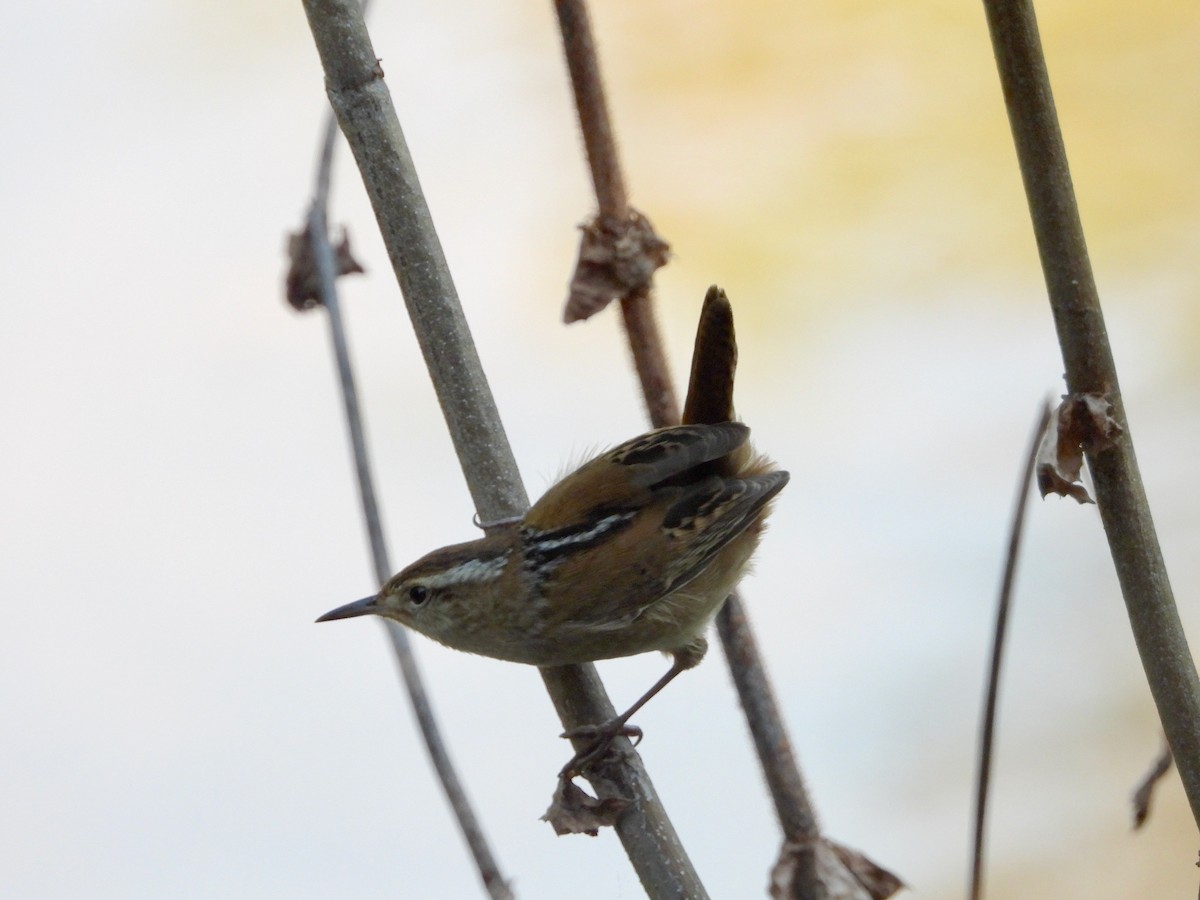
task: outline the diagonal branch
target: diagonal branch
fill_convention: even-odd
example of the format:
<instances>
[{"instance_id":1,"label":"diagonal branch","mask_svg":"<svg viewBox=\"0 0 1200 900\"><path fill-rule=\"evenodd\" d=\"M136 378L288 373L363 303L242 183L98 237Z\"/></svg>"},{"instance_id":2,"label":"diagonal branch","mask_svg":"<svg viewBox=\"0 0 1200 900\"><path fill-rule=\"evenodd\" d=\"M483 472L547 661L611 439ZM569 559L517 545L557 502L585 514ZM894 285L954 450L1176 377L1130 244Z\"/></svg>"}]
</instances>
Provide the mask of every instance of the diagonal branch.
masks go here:
<instances>
[{"instance_id":1,"label":"diagonal branch","mask_svg":"<svg viewBox=\"0 0 1200 900\"><path fill-rule=\"evenodd\" d=\"M495 521L521 513L529 504L464 318L419 182L362 16L353 0L305 0L305 10L324 68L329 99L359 167L481 521ZM704 897L704 892L637 755L630 753L623 765L610 767L611 789L635 801L616 823L617 831L647 893L652 897ZM541 669L541 675L566 727L607 720L615 714L592 665Z\"/></svg>"},{"instance_id":2,"label":"diagonal branch","mask_svg":"<svg viewBox=\"0 0 1200 900\"><path fill-rule=\"evenodd\" d=\"M740 595L733 593L717 616L717 630L786 840L814 848L820 837L817 820ZM597 54L585 0L555 0L569 73L601 218L624 219L629 213L627 194L600 73ZM657 427L679 422L679 407L667 365L661 337L650 306L651 288L648 279L646 286L621 300L622 315L652 424ZM796 882L800 898L819 896L814 857L811 852L802 854Z\"/></svg>"},{"instance_id":3,"label":"diagonal branch","mask_svg":"<svg viewBox=\"0 0 1200 900\"><path fill-rule=\"evenodd\" d=\"M815 819L779 712L742 603L734 593L718 617L718 630L746 715L750 723L785 832L792 838L815 834ZM621 217L629 211L628 201L604 91L585 0L556 0L559 24L593 184L601 216ZM622 310L649 414L655 428L679 422L679 405L667 368L661 335L649 309L649 289L622 302Z\"/></svg>"},{"instance_id":4,"label":"diagonal branch","mask_svg":"<svg viewBox=\"0 0 1200 900\"><path fill-rule=\"evenodd\" d=\"M1125 437L1107 449L1088 454L1100 511L1141 661L1196 821L1200 825L1200 683L1177 610L1141 478L1084 237L1031 0L983 0L1065 368L1068 388L1073 393L1107 394Z\"/></svg>"},{"instance_id":5,"label":"diagonal branch","mask_svg":"<svg viewBox=\"0 0 1200 900\"><path fill-rule=\"evenodd\" d=\"M601 279L602 286L615 283L627 289L620 292L622 318L652 424L657 427L679 423L680 415L651 301L651 281L654 269L666 262L667 247L643 216L629 206L602 81L590 21L584 0L556 0L556 11L599 210L595 227L584 226L585 241L581 251L581 264L586 254L588 238L597 233L605 234L615 245L610 267L619 271ZM590 316L609 301L609 295L577 311L580 274L577 269L565 319L569 322ZM621 257L640 256L633 264ZM621 269L633 269L632 277Z\"/></svg>"}]
</instances>

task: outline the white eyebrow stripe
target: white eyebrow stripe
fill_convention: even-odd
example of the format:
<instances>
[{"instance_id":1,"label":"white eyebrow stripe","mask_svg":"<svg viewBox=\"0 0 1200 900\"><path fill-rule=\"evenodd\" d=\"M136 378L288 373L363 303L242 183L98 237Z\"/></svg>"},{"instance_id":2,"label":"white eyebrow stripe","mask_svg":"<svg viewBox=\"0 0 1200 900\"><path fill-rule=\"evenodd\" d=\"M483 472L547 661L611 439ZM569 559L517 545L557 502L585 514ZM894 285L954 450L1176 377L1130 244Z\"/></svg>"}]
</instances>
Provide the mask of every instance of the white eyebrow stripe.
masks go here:
<instances>
[{"instance_id":1,"label":"white eyebrow stripe","mask_svg":"<svg viewBox=\"0 0 1200 900\"><path fill-rule=\"evenodd\" d=\"M496 556L488 558L474 558L466 560L448 569L423 579L423 583L430 588L441 588L469 582L488 582L497 579L503 572L509 556L507 551Z\"/></svg>"}]
</instances>

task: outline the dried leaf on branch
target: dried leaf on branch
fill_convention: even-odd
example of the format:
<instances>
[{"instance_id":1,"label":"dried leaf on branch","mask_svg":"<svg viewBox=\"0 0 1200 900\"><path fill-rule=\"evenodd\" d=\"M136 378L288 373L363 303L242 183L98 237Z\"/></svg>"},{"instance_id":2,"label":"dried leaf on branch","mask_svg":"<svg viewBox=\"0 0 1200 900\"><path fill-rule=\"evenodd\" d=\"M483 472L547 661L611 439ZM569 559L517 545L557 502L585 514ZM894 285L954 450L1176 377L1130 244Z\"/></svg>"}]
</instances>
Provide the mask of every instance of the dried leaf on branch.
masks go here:
<instances>
[{"instance_id":1,"label":"dried leaf on branch","mask_svg":"<svg viewBox=\"0 0 1200 900\"><path fill-rule=\"evenodd\" d=\"M289 304L298 311L307 311L322 305L320 279L312 249L311 222L303 230L290 234L288 240L289 267L285 280L285 296ZM340 242L334 246L336 273L339 277L346 274L363 273L364 269L352 255L348 235L343 232Z\"/></svg>"},{"instance_id":2,"label":"dried leaf on branch","mask_svg":"<svg viewBox=\"0 0 1200 900\"><path fill-rule=\"evenodd\" d=\"M668 261L670 245L658 236L647 218L635 210L629 209L627 217L600 216L581 227L582 235L576 268L571 280L569 297L564 312L564 322L569 323L588 318L615 300L621 300L649 287L653 273Z\"/></svg>"},{"instance_id":3,"label":"dried leaf on branch","mask_svg":"<svg viewBox=\"0 0 1200 900\"><path fill-rule=\"evenodd\" d=\"M591 796L569 779L561 777L550 806L541 818L550 823L558 835L573 834L585 834L596 836L600 827L613 826L623 810L629 805L629 801L616 797L600 799Z\"/></svg>"},{"instance_id":4,"label":"dried leaf on branch","mask_svg":"<svg viewBox=\"0 0 1200 900\"><path fill-rule=\"evenodd\" d=\"M1107 395L1075 393L1065 396L1053 415L1040 445L1037 463L1037 482L1042 497L1050 493L1073 497L1081 504L1094 502L1081 482L1081 473L1085 453L1102 451L1113 444L1124 431L1112 416L1112 407Z\"/></svg>"},{"instance_id":5,"label":"dried leaf on branch","mask_svg":"<svg viewBox=\"0 0 1200 900\"><path fill-rule=\"evenodd\" d=\"M792 900L799 895L797 879L806 853L815 853L815 876L821 895L829 900L886 900L905 886L896 875L875 863L859 852L845 847L825 838L820 838L816 844L806 846L796 841L785 841L770 876L769 895L773 900Z\"/></svg>"}]
</instances>

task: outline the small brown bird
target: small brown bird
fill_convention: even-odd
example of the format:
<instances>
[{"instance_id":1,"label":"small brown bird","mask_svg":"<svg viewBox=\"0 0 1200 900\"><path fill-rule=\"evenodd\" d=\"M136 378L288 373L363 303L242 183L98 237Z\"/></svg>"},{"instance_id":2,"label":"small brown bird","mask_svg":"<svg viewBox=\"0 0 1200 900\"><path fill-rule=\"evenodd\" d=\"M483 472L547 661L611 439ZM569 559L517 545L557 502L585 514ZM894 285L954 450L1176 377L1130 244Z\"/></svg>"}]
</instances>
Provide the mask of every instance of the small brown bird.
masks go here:
<instances>
[{"instance_id":1,"label":"small brown bird","mask_svg":"<svg viewBox=\"0 0 1200 900\"><path fill-rule=\"evenodd\" d=\"M493 527L481 539L436 550L396 574L377 595L332 610L317 621L372 614L391 618L449 647L505 660L543 666L582 663L658 650L674 655L671 670L624 714L598 727L577 730L568 736L594 736L597 743L571 761L563 774L573 774L597 758L615 734L637 732L624 726L629 717L679 673L699 663L708 647L703 632L740 579L757 546L772 499L790 478L750 448L748 426L729 421L736 350L728 300L714 287L706 299L698 334L686 415L694 423L659 429L632 439L591 460L559 481L520 519ZM709 394L696 396L702 384Z\"/></svg>"}]
</instances>

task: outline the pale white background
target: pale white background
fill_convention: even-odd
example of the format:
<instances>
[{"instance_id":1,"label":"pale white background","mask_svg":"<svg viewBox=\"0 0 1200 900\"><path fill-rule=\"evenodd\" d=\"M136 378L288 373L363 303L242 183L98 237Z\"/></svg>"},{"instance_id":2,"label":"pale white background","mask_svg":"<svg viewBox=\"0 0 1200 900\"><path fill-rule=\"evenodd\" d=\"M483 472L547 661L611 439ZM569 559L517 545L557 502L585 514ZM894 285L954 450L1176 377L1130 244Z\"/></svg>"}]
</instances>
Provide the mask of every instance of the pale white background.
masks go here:
<instances>
[{"instance_id":1,"label":"pale white background","mask_svg":"<svg viewBox=\"0 0 1200 900\"><path fill-rule=\"evenodd\" d=\"M414 733L378 628L369 621L313 626L315 615L373 589L322 315L295 315L281 301L284 237L306 207L323 108L322 79L299 4L120 3L23 5L0 35L3 327L0 331L0 525L4 541L0 643L0 894L17 897L474 897L477 884ZM681 377L703 289L720 281L736 303L743 354L738 406L760 444L792 472L746 595L826 831L897 871L921 897L958 897L965 875L974 739L996 580L1014 482L1037 402L1060 389L1060 365L979 9L938 2L915 12L769 4L755 10L662 3L600 5L596 13L632 195L673 243L677 258L659 277L662 322ZM557 323L580 223L592 208L550 5L378 3L375 42L531 494L543 489L569 461L645 428L614 316L566 329ZM1146 480L1185 620L1196 627L1197 245L1198 241L1196 13L1163 3L1135 13L1111 3L1050 7L1044 23L1088 230ZM1033 504L1004 691L992 834L993 897L1191 896L1196 833L1173 774L1145 834L1127 833L1127 793L1157 748L1158 734L1095 511L1054 498ZM522 898L640 896L614 835L557 839L539 819L567 750L535 670L418 645L450 744L503 866ZM342 153L332 218L348 224L368 276L344 282L345 303L394 563L472 535L470 506L358 181ZM761 896L779 839L719 651L640 714L647 765L714 897ZM650 656L600 666L618 706L636 696L666 663Z\"/></svg>"}]
</instances>

